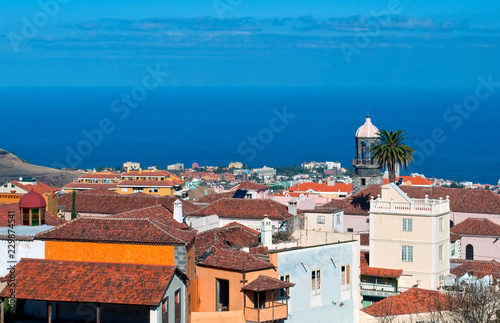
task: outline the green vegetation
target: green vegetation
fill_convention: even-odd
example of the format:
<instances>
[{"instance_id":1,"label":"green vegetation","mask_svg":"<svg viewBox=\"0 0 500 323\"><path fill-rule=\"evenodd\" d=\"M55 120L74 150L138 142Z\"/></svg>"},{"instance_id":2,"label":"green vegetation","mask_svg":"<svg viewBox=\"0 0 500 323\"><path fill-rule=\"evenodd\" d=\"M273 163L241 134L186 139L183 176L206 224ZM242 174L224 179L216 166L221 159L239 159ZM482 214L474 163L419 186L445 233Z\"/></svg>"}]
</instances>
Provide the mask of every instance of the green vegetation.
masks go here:
<instances>
[{"instance_id":1,"label":"green vegetation","mask_svg":"<svg viewBox=\"0 0 500 323\"><path fill-rule=\"evenodd\" d=\"M302 167L297 165L292 165L294 166L279 166L273 167L276 169L276 173L277 175L281 175L289 177L291 177L300 173L307 173L307 170Z\"/></svg>"},{"instance_id":2,"label":"green vegetation","mask_svg":"<svg viewBox=\"0 0 500 323\"><path fill-rule=\"evenodd\" d=\"M401 168L408 167L409 163L413 160L414 149L404 144L403 141L406 137L405 133L401 130L393 131L379 130L380 143L374 146L372 150L374 160L378 161L379 165L387 169L389 173L389 178L391 183L395 182L396 178L396 167L398 164Z\"/></svg>"}]
</instances>

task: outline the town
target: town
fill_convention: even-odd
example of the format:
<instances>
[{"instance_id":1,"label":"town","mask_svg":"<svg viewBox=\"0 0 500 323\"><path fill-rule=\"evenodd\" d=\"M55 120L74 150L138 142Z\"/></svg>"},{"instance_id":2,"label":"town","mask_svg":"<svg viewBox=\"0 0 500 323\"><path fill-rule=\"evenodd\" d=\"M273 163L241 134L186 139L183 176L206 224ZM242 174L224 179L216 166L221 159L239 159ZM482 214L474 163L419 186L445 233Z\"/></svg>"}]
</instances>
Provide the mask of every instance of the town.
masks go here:
<instances>
[{"instance_id":1,"label":"town","mask_svg":"<svg viewBox=\"0 0 500 323\"><path fill-rule=\"evenodd\" d=\"M0 280L1 322L111 322L123 323L280 322L497 322L500 317L500 185L432 178L417 173L400 175L412 160L413 149L404 144L404 131L380 130L370 116L363 117L358 129L352 129L352 164L306 161L300 165L252 168L238 161L216 166L173 164L165 168L128 161L116 168L72 169L77 176L61 187L54 187L28 176L5 182L0 188ZM395 141L398 157L394 159L385 153L394 147Z\"/></svg>"}]
</instances>

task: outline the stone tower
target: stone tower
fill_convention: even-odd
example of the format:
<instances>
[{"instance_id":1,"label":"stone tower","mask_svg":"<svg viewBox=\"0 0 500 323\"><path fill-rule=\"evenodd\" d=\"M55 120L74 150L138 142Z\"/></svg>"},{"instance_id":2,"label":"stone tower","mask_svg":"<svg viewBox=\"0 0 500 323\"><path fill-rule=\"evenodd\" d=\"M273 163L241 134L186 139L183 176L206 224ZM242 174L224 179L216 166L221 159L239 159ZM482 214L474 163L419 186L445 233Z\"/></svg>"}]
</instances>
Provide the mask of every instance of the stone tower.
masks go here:
<instances>
[{"instance_id":1,"label":"stone tower","mask_svg":"<svg viewBox=\"0 0 500 323\"><path fill-rule=\"evenodd\" d=\"M378 128L374 126L371 122L370 116L368 115L365 123L357 130L355 138L356 142L356 156L353 162L355 173L353 177L353 194L357 193L365 188L374 184L383 184L383 175L378 164L374 161L371 150L373 146L379 143Z\"/></svg>"}]
</instances>

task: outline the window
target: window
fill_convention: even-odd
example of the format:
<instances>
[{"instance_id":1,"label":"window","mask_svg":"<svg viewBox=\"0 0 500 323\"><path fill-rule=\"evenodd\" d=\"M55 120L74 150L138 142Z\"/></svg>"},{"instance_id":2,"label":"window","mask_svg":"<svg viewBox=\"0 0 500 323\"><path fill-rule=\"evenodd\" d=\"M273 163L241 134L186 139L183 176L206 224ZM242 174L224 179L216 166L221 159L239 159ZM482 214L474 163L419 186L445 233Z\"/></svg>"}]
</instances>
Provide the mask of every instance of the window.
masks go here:
<instances>
[{"instance_id":1,"label":"window","mask_svg":"<svg viewBox=\"0 0 500 323\"><path fill-rule=\"evenodd\" d=\"M366 179L362 178L361 180L361 184L362 186L366 186Z\"/></svg>"},{"instance_id":2,"label":"window","mask_svg":"<svg viewBox=\"0 0 500 323\"><path fill-rule=\"evenodd\" d=\"M413 246L402 246L402 261L412 262L413 260Z\"/></svg>"},{"instance_id":3,"label":"window","mask_svg":"<svg viewBox=\"0 0 500 323\"><path fill-rule=\"evenodd\" d=\"M283 288L285 289L280 289L280 296L283 297L287 295L289 295L289 288ZM289 274L285 274L280 276L280 280L287 282L290 282L290 276Z\"/></svg>"},{"instance_id":4,"label":"window","mask_svg":"<svg viewBox=\"0 0 500 323\"><path fill-rule=\"evenodd\" d=\"M345 266L341 266L341 286L344 287L349 287L350 285L350 265L343 265Z\"/></svg>"},{"instance_id":5,"label":"window","mask_svg":"<svg viewBox=\"0 0 500 323\"><path fill-rule=\"evenodd\" d=\"M348 227L347 232L352 233L353 232L353 228L349 228Z\"/></svg>"},{"instance_id":6,"label":"window","mask_svg":"<svg viewBox=\"0 0 500 323\"><path fill-rule=\"evenodd\" d=\"M149 193L157 193L158 192L158 188L149 188Z\"/></svg>"},{"instance_id":7,"label":"window","mask_svg":"<svg viewBox=\"0 0 500 323\"><path fill-rule=\"evenodd\" d=\"M133 190L134 193L140 192L142 192L145 190L142 188L137 187L133 188Z\"/></svg>"},{"instance_id":8,"label":"window","mask_svg":"<svg viewBox=\"0 0 500 323\"><path fill-rule=\"evenodd\" d=\"M127 192L128 190L128 188L123 188L125 187L121 188L122 193L123 192Z\"/></svg>"},{"instance_id":9,"label":"window","mask_svg":"<svg viewBox=\"0 0 500 323\"><path fill-rule=\"evenodd\" d=\"M451 246L451 255L452 257L455 256L455 243L452 243Z\"/></svg>"},{"instance_id":10,"label":"window","mask_svg":"<svg viewBox=\"0 0 500 323\"><path fill-rule=\"evenodd\" d=\"M469 260L474 260L474 249L472 245L468 244L466 247L466 259Z\"/></svg>"},{"instance_id":11,"label":"window","mask_svg":"<svg viewBox=\"0 0 500 323\"><path fill-rule=\"evenodd\" d=\"M315 270L311 272L311 289L312 295L317 295L321 294L321 270Z\"/></svg>"},{"instance_id":12,"label":"window","mask_svg":"<svg viewBox=\"0 0 500 323\"><path fill-rule=\"evenodd\" d=\"M408 219L404 218L402 220L402 231L412 231L412 219Z\"/></svg>"},{"instance_id":13,"label":"window","mask_svg":"<svg viewBox=\"0 0 500 323\"><path fill-rule=\"evenodd\" d=\"M442 232L443 230L443 218L439 218L439 231Z\"/></svg>"},{"instance_id":14,"label":"window","mask_svg":"<svg viewBox=\"0 0 500 323\"><path fill-rule=\"evenodd\" d=\"M317 216L317 224L325 224L325 216Z\"/></svg>"},{"instance_id":15,"label":"window","mask_svg":"<svg viewBox=\"0 0 500 323\"><path fill-rule=\"evenodd\" d=\"M444 286L444 275L440 275L439 278L439 285L440 287Z\"/></svg>"},{"instance_id":16,"label":"window","mask_svg":"<svg viewBox=\"0 0 500 323\"><path fill-rule=\"evenodd\" d=\"M440 245L438 251L439 249L438 253L439 257L439 261L442 261L443 259L443 245Z\"/></svg>"}]
</instances>

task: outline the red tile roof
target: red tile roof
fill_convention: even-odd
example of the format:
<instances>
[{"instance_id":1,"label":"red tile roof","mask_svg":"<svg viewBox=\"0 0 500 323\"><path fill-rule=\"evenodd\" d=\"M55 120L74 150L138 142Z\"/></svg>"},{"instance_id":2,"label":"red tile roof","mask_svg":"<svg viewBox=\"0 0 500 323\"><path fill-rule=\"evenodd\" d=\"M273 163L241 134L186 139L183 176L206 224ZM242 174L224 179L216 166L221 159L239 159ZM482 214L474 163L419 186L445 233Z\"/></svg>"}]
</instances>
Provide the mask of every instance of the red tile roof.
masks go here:
<instances>
[{"instance_id":1,"label":"red tile roof","mask_svg":"<svg viewBox=\"0 0 500 323\"><path fill-rule=\"evenodd\" d=\"M203 197L202 197L195 203L208 203L210 204L221 199L228 198L232 198L234 194L233 190L228 192L226 192L220 193L207 195Z\"/></svg>"},{"instance_id":2,"label":"red tile roof","mask_svg":"<svg viewBox=\"0 0 500 323\"><path fill-rule=\"evenodd\" d=\"M295 284L288 282L283 281L279 279L261 275L259 275L255 280L246 285L242 287L243 290L247 290L257 292L287 288L295 286Z\"/></svg>"},{"instance_id":3,"label":"red tile roof","mask_svg":"<svg viewBox=\"0 0 500 323\"><path fill-rule=\"evenodd\" d=\"M236 187L232 189L232 191L239 190L237 189L244 190L251 190L264 191L269 190L269 186L256 183L255 182L243 181Z\"/></svg>"},{"instance_id":4,"label":"red tile roof","mask_svg":"<svg viewBox=\"0 0 500 323\"><path fill-rule=\"evenodd\" d=\"M500 225L497 224L485 218L467 218L467 219L454 226L450 230L451 232L462 236L466 235L469 236L481 236L500 237Z\"/></svg>"},{"instance_id":5,"label":"red tile roof","mask_svg":"<svg viewBox=\"0 0 500 323\"><path fill-rule=\"evenodd\" d=\"M472 276L478 277L480 279L491 274L496 282L500 277L500 263L494 260L490 261L483 261L465 260L461 265L454 267L450 269L450 273L456 275L457 277L461 277L466 273L472 273Z\"/></svg>"},{"instance_id":6,"label":"red tile roof","mask_svg":"<svg viewBox=\"0 0 500 323\"><path fill-rule=\"evenodd\" d=\"M272 264L260 259L255 256L243 251L224 249L217 249L209 256L197 265L199 266L220 269L241 272L249 272L276 268Z\"/></svg>"},{"instance_id":7,"label":"red tile roof","mask_svg":"<svg viewBox=\"0 0 500 323\"><path fill-rule=\"evenodd\" d=\"M153 181L141 180L124 180L118 183L116 187L170 187L184 185L185 181L173 179L171 180L167 180L161 181L157 180Z\"/></svg>"},{"instance_id":8,"label":"red tile roof","mask_svg":"<svg viewBox=\"0 0 500 323\"><path fill-rule=\"evenodd\" d=\"M133 219L149 219L179 229L191 229L188 225L184 223L180 223L173 219L173 213L167 209L162 205L155 205L148 207L144 208L130 211L122 213L112 216L112 218Z\"/></svg>"},{"instance_id":9,"label":"red tile roof","mask_svg":"<svg viewBox=\"0 0 500 323\"><path fill-rule=\"evenodd\" d=\"M14 184L20 188L29 192L34 191L41 194L54 192L56 189L42 182L37 181L35 185L27 184L23 184L18 181L11 181L10 183Z\"/></svg>"},{"instance_id":10,"label":"red tile roof","mask_svg":"<svg viewBox=\"0 0 500 323\"><path fill-rule=\"evenodd\" d=\"M143 194L117 194L113 195L96 193L93 191L82 191L76 193L76 211L82 213L107 214L117 214L133 210L141 209L149 206L160 205L164 206L173 213L174 209L174 202L179 199L175 197L164 197L150 196ZM67 211L72 210L72 194L69 193L59 197L59 205L64 206ZM200 209L200 207L186 200L181 200L184 214L190 213Z\"/></svg>"},{"instance_id":11,"label":"red tile roof","mask_svg":"<svg viewBox=\"0 0 500 323\"><path fill-rule=\"evenodd\" d=\"M7 227L9 223L8 221L9 219L8 215L9 211L14 212L15 214L15 226L19 225L20 216L20 212L18 204L12 204L8 205L0 206L0 227ZM57 226L66 223L66 221L55 216L50 213L51 212L46 211L46 224L50 226Z\"/></svg>"},{"instance_id":12,"label":"red tile roof","mask_svg":"<svg viewBox=\"0 0 500 323\"><path fill-rule=\"evenodd\" d=\"M345 193L352 193L352 184L339 183L335 183L335 185L329 185L325 182L320 184L318 183L303 183L295 185L286 190L288 192L306 192L310 189L315 192L330 193L338 193L339 191Z\"/></svg>"},{"instance_id":13,"label":"red tile roof","mask_svg":"<svg viewBox=\"0 0 500 323\"><path fill-rule=\"evenodd\" d=\"M252 247L259 244L259 232L237 223L234 222L221 228L217 228L201 232L196 235L195 246L195 259L198 260L217 248L233 248L240 249L244 247Z\"/></svg>"},{"instance_id":14,"label":"red tile roof","mask_svg":"<svg viewBox=\"0 0 500 323\"><path fill-rule=\"evenodd\" d=\"M378 268L369 266L369 252L361 252L360 255L361 259L360 264L361 275L377 277L398 278L402 275L403 270L396 269Z\"/></svg>"},{"instance_id":15,"label":"red tile roof","mask_svg":"<svg viewBox=\"0 0 500 323\"><path fill-rule=\"evenodd\" d=\"M127 219L103 218L92 218L82 217L71 221L61 226L40 233L35 236L35 240L71 241L86 242L109 243L143 244L154 245L188 245L194 242L196 232L177 229L167 225L147 219Z\"/></svg>"},{"instance_id":16,"label":"red tile roof","mask_svg":"<svg viewBox=\"0 0 500 323\"><path fill-rule=\"evenodd\" d=\"M112 190L110 189L116 190L118 184L114 183L79 183L73 182L64 186L63 189L86 189L90 190L95 189L105 189Z\"/></svg>"},{"instance_id":17,"label":"red tile roof","mask_svg":"<svg viewBox=\"0 0 500 323\"><path fill-rule=\"evenodd\" d=\"M58 261L24 258L16 266L16 298L21 299L48 301L74 302L106 303L157 306L162 300L163 296L169 285L173 276L177 272L178 276L185 277L173 267L106 263ZM10 293L10 287L6 286L0 294L0 297L8 297Z\"/></svg>"},{"instance_id":18,"label":"red tile roof","mask_svg":"<svg viewBox=\"0 0 500 323\"><path fill-rule=\"evenodd\" d=\"M424 178L420 176L401 176L396 179L397 181L401 179L402 179L404 185L410 186L414 185L423 186L429 186L434 184L434 182L428 179ZM384 178L383 180L383 184L389 184L389 178Z\"/></svg>"},{"instance_id":19,"label":"red tile roof","mask_svg":"<svg viewBox=\"0 0 500 323\"><path fill-rule=\"evenodd\" d=\"M294 216L288 212L287 206L275 201L267 199L221 199L204 208L189 214L188 216L199 216L201 217L215 214L222 218L247 219L263 219L266 214L270 220L286 220L290 219Z\"/></svg>"},{"instance_id":20,"label":"red tile roof","mask_svg":"<svg viewBox=\"0 0 500 323\"><path fill-rule=\"evenodd\" d=\"M79 177L79 178L84 179L120 179L122 174L118 173L102 173L96 172L98 173L86 173Z\"/></svg>"},{"instance_id":21,"label":"red tile roof","mask_svg":"<svg viewBox=\"0 0 500 323\"><path fill-rule=\"evenodd\" d=\"M412 288L396 296L390 296L361 310L374 317L380 317L404 315L442 311L447 311L451 309L452 302L450 297L445 294L438 291L416 288Z\"/></svg>"},{"instance_id":22,"label":"red tile roof","mask_svg":"<svg viewBox=\"0 0 500 323\"><path fill-rule=\"evenodd\" d=\"M482 190L464 189L440 187L430 187L399 186L410 198L420 199L424 199L426 194L431 199L447 198L448 195L450 199L450 208L452 212L490 214L500 214L500 195L488 190ZM370 196L377 197L377 194L381 194L380 185L373 185L356 194L345 199L333 200L323 206L336 206L344 209L344 213L350 215L368 215Z\"/></svg>"}]
</instances>

